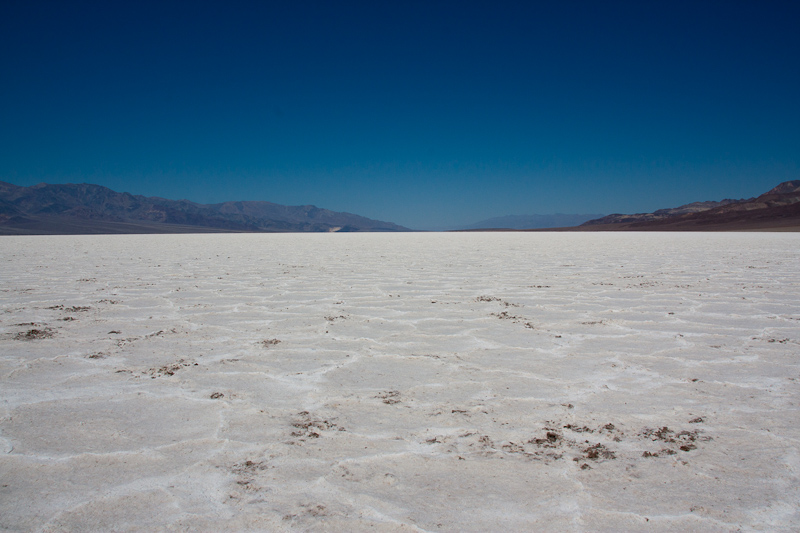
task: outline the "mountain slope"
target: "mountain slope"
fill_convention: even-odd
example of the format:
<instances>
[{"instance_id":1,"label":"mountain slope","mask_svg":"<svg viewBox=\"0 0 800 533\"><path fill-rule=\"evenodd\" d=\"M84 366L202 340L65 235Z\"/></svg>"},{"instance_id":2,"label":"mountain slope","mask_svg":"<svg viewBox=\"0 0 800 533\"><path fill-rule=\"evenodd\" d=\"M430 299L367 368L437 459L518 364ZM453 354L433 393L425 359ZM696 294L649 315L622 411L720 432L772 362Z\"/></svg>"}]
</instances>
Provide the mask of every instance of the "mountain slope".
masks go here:
<instances>
[{"instance_id":1,"label":"mountain slope","mask_svg":"<svg viewBox=\"0 0 800 533\"><path fill-rule=\"evenodd\" d=\"M767 192L755 198L739 200L724 200L720 202L700 202L671 209L660 210L653 213L629 215L612 215L587 222L579 227L583 230L628 230L671 231L690 230L701 231L722 230L775 229L800 227L800 180L784 182Z\"/></svg>"},{"instance_id":2,"label":"mountain slope","mask_svg":"<svg viewBox=\"0 0 800 533\"><path fill-rule=\"evenodd\" d=\"M173 200L120 193L99 185L85 184L40 184L25 188L0 181L0 234L122 233L171 233L233 231L240 232L319 232L342 231L408 231L408 229L392 223L374 220L348 213L336 212L311 206L285 206L268 202L230 202L209 205L199 204L185 200Z\"/></svg>"},{"instance_id":3,"label":"mountain slope","mask_svg":"<svg viewBox=\"0 0 800 533\"><path fill-rule=\"evenodd\" d=\"M727 199L720 201L713 201L695 202L674 208L659 209L651 213L623 214L613 214L584 222L582 226L589 226L603 224L617 224L624 223L645 222L661 220L680 215L702 212L721 206L747 201L748 200L738 200Z\"/></svg>"}]
</instances>

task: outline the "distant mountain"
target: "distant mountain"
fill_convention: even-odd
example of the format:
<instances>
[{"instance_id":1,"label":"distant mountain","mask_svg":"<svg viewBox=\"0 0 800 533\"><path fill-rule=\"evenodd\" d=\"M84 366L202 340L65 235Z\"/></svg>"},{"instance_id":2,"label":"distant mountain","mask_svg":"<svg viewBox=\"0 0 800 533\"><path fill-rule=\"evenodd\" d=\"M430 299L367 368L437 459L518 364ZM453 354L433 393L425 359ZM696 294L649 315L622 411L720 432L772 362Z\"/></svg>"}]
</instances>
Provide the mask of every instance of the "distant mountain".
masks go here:
<instances>
[{"instance_id":1,"label":"distant mountain","mask_svg":"<svg viewBox=\"0 0 800 533\"><path fill-rule=\"evenodd\" d=\"M514 229L518 230L529 229L539 229L563 227L577 226L589 220L603 216L598 214L558 214L548 215L511 215L492 218L472 224L461 229L471 230L476 229Z\"/></svg>"},{"instance_id":2,"label":"distant mountain","mask_svg":"<svg viewBox=\"0 0 800 533\"><path fill-rule=\"evenodd\" d=\"M581 225L579 229L592 230L626 230L671 231L688 230L703 231L796 228L800 228L800 180L784 182L756 198L736 200L724 200L720 202L697 202L670 209L664 209L653 212L628 215L615 214L589 221Z\"/></svg>"},{"instance_id":3,"label":"distant mountain","mask_svg":"<svg viewBox=\"0 0 800 533\"><path fill-rule=\"evenodd\" d=\"M344 232L367 231L411 231L396 224L374 220L349 213L336 212L311 206L287 206L261 201L228 202L208 205L182 200L172 200L116 192L103 186L88 184L40 184L29 187L23 187L0 181L0 234L84 234L107 233L178 233L201 232Z\"/></svg>"}]
</instances>

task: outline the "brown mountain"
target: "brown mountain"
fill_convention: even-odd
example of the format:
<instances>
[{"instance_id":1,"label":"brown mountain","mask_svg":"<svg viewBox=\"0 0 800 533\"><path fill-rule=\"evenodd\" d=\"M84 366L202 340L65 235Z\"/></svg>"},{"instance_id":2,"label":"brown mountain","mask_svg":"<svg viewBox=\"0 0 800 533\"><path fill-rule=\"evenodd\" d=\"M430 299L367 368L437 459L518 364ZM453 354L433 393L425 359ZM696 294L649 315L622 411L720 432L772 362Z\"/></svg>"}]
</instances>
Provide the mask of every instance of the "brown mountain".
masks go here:
<instances>
[{"instance_id":1,"label":"brown mountain","mask_svg":"<svg viewBox=\"0 0 800 533\"><path fill-rule=\"evenodd\" d=\"M410 231L406 228L392 223L374 220L348 213L336 212L311 206L287 206L260 201L234 202L206 205L183 200L173 200L120 193L99 185L85 184L40 184L29 187L23 187L0 181L0 234L89 234L114 233L253 232Z\"/></svg>"},{"instance_id":2,"label":"brown mountain","mask_svg":"<svg viewBox=\"0 0 800 533\"><path fill-rule=\"evenodd\" d=\"M589 221L579 226L580 230L600 231L617 230L661 231L726 231L749 230L781 230L800 229L800 179L782 183L769 191L755 198L738 200L724 200L720 202L698 202L670 209L664 209L653 212L630 215L615 214Z\"/></svg>"}]
</instances>

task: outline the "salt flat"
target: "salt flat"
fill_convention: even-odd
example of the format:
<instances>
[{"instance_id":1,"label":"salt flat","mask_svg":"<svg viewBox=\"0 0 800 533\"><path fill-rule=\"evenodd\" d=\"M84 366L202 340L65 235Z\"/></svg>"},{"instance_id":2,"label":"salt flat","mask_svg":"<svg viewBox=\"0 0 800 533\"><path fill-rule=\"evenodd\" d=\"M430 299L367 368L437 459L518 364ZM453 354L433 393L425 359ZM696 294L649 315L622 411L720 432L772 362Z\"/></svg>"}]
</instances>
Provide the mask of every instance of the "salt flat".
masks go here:
<instances>
[{"instance_id":1,"label":"salt flat","mask_svg":"<svg viewBox=\"0 0 800 533\"><path fill-rule=\"evenodd\" d=\"M532 531L638 530L643 531L800 530L800 234L748 233L473 233L469 234L336 234L2 237L0 249L0 529L52 531L129 530Z\"/></svg>"}]
</instances>

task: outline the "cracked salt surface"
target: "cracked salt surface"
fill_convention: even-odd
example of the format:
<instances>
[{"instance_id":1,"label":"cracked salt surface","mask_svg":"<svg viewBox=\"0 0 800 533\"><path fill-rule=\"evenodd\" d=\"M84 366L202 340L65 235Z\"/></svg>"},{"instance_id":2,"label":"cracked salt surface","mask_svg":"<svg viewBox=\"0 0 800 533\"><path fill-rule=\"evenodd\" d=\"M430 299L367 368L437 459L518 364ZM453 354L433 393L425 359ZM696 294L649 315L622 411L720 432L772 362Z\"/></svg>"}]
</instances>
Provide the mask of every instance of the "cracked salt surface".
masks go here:
<instances>
[{"instance_id":1,"label":"cracked salt surface","mask_svg":"<svg viewBox=\"0 0 800 533\"><path fill-rule=\"evenodd\" d=\"M12 530L325 530L372 531L799 530L800 504L800 235L775 233L487 234L337 234L5 237L0 240L0 528Z\"/></svg>"}]
</instances>

